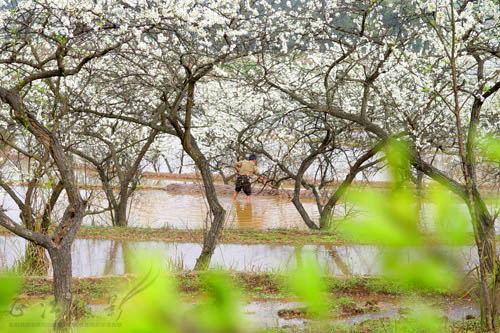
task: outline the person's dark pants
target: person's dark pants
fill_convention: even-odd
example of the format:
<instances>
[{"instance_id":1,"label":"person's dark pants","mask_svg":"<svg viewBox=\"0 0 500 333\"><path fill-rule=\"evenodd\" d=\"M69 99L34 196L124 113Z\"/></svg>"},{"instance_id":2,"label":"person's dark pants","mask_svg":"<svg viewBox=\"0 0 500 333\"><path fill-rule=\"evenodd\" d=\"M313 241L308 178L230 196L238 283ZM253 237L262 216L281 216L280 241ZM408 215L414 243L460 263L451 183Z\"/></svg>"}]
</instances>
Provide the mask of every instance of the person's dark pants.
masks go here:
<instances>
[{"instance_id":1,"label":"person's dark pants","mask_svg":"<svg viewBox=\"0 0 500 333\"><path fill-rule=\"evenodd\" d=\"M242 190L248 196L252 195L251 194L251 185L249 177L244 175L239 175L236 180L235 191L239 193Z\"/></svg>"}]
</instances>

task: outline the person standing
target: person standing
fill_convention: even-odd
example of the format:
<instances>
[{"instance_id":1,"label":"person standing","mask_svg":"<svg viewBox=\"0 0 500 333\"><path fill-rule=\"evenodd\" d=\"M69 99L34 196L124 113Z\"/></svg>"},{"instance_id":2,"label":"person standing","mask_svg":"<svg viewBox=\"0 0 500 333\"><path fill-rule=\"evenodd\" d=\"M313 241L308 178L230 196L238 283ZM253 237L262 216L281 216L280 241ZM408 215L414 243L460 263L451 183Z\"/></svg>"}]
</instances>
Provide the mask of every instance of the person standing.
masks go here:
<instances>
[{"instance_id":1,"label":"person standing","mask_svg":"<svg viewBox=\"0 0 500 333\"><path fill-rule=\"evenodd\" d=\"M252 176L257 175L258 179L262 181L265 186L266 180L260 175L259 170L256 165L256 154L250 154L248 160L239 161L234 164L234 168L235 168L238 174L235 187L235 192L233 196L233 200L237 200L236 199L238 195L241 190L246 194L246 198L247 202L250 202L251 190L251 184L250 180Z\"/></svg>"}]
</instances>

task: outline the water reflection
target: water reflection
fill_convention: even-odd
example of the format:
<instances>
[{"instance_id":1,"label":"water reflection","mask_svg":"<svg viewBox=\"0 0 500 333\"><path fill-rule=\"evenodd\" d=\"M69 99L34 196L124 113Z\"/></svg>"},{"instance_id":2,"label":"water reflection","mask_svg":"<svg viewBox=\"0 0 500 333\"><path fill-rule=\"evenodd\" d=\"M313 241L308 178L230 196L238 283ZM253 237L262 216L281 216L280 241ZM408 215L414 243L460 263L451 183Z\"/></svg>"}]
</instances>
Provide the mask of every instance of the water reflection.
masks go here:
<instances>
[{"instance_id":1,"label":"water reflection","mask_svg":"<svg viewBox=\"0 0 500 333\"><path fill-rule=\"evenodd\" d=\"M311 254L334 276L358 275L378 275L381 271L380 262L385 250L381 247L366 245L340 246L306 245L301 246L265 245L219 244L211 261L211 266L238 271L255 272L271 272L280 271L296 267L301 264L306 253ZM142 242L130 242L111 240L101 240L79 239L74 242L72 250L73 256L73 273L75 277L83 277L122 274L131 272L131 259L134 254L141 254L147 258L151 258L153 253L158 254L163 261L166 268L184 269L189 270L193 268L201 250L201 245L194 243ZM12 268L24 255L25 241L21 238L3 235L0 239L0 269ZM464 271L468 271L477 264L477 252L473 246L463 246L461 247L442 247L438 249L450 254L455 254L459 263ZM409 261L413 258L418 258L419 249L409 248L405 250Z\"/></svg>"},{"instance_id":2,"label":"water reflection","mask_svg":"<svg viewBox=\"0 0 500 333\"><path fill-rule=\"evenodd\" d=\"M237 226L243 228L258 228L262 226L263 222L263 216L262 212L259 216L253 214L252 203L250 202L242 202L238 200L235 200L234 203L236 222L237 220Z\"/></svg>"}]
</instances>

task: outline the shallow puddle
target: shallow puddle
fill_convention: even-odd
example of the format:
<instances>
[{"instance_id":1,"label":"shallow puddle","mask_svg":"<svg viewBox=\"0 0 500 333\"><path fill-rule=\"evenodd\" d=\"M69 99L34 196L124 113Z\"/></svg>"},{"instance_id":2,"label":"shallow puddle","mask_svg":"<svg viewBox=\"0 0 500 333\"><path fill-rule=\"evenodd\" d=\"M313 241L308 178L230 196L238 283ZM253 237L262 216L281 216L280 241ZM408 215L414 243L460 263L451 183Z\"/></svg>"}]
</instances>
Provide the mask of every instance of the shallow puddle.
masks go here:
<instances>
[{"instance_id":1,"label":"shallow puddle","mask_svg":"<svg viewBox=\"0 0 500 333\"><path fill-rule=\"evenodd\" d=\"M249 302L244 308L244 312L249 321L254 324L257 328L288 327L302 327L307 323L308 319L298 318L283 318L278 315L279 311L283 310L300 308L304 306L304 303L292 302L269 301L265 302Z\"/></svg>"},{"instance_id":2,"label":"shallow puddle","mask_svg":"<svg viewBox=\"0 0 500 333\"><path fill-rule=\"evenodd\" d=\"M369 320L388 319L395 319L400 317L399 310L401 308L393 304L385 304L383 308L376 312L366 313L361 314L348 317L344 319L337 321L337 323L342 325L351 326L360 324L365 321Z\"/></svg>"},{"instance_id":3,"label":"shallow puddle","mask_svg":"<svg viewBox=\"0 0 500 333\"><path fill-rule=\"evenodd\" d=\"M242 310L244 315L250 326L258 329L278 327L282 328L289 327L304 328L311 319L303 318L288 318L280 315L280 312L292 311L304 308L304 303L297 302L275 301L254 301L243 305ZM346 326L351 326L358 325L369 320L375 320L386 319L395 320L401 318L406 310L404 306L387 302L380 306L378 311L349 316L340 320L331 320L333 323ZM479 308L477 304L463 303L465 304L452 304L443 309L436 308L436 311L440 313L450 321L463 321L472 316L476 318L479 314ZM90 310L97 313L105 313L110 304L89 304Z\"/></svg>"},{"instance_id":4,"label":"shallow puddle","mask_svg":"<svg viewBox=\"0 0 500 333\"><path fill-rule=\"evenodd\" d=\"M277 272L286 270L300 265L306 256L314 256L333 276L348 276L353 275L370 276L379 275L381 258L385 250L381 247L365 245L341 246L308 245L300 246L272 245L219 244L216 249L211 262L211 267L218 267L228 270L251 272ZM73 276L80 277L99 276L121 274L131 272L130 262L134 254L146 258L150 258L155 255L163 262L165 268L177 270L189 270L193 268L197 259L201 252L201 244L193 243L177 243L157 241L132 242L112 240L76 239L72 247L73 261ZM0 269L11 268L23 258L26 241L18 237L8 236L0 236ZM477 255L474 247L470 246L442 248L443 251L454 253L464 270L470 270L477 262ZM405 256L410 260L418 257L419 250L410 248L405 250Z\"/></svg>"},{"instance_id":5,"label":"shallow puddle","mask_svg":"<svg viewBox=\"0 0 500 333\"><path fill-rule=\"evenodd\" d=\"M296 318L291 319L281 318L278 314L279 310L291 309L304 306L302 303L294 302L267 301L265 302L251 302L242 306L243 317L244 317L249 326L257 329L279 327L303 327L307 321L306 319ZM89 308L92 312L103 314L107 311L110 305L108 304L88 304Z\"/></svg>"},{"instance_id":6,"label":"shallow puddle","mask_svg":"<svg viewBox=\"0 0 500 333\"><path fill-rule=\"evenodd\" d=\"M402 306L391 304L387 304L380 312L368 313L347 317L347 318L336 322L348 326L358 325L368 320L389 319L397 319L403 316L401 313L406 311L404 307ZM477 304L465 303L461 304L451 304L440 309L435 310L450 322L467 320L468 317L472 317L477 318L479 315L479 307Z\"/></svg>"}]
</instances>

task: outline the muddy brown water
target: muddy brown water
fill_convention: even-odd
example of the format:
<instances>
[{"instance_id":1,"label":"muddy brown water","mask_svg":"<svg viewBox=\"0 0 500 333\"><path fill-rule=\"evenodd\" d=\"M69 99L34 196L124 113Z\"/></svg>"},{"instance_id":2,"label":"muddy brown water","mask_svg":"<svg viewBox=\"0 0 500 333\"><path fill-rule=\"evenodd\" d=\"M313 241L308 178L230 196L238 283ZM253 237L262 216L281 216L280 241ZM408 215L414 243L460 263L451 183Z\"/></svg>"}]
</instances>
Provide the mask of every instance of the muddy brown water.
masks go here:
<instances>
[{"instance_id":1,"label":"muddy brown water","mask_svg":"<svg viewBox=\"0 0 500 333\"><path fill-rule=\"evenodd\" d=\"M201 194L173 194L163 190L138 191L134 196L130 216L130 225L140 227L166 227L182 229L196 229L203 228L207 220L208 205ZM268 197L253 197L249 203L244 199L244 195L240 194L239 198L233 201L231 196L220 196L219 200L227 212L226 226L233 227L265 229L303 229L307 228L292 203L288 199ZM318 215L312 202L306 202L304 207L315 219Z\"/></svg>"},{"instance_id":2,"label":"muddy brown water","mask_svg":"<svg viewBox=\"0 0 500 333\"><path fill-rule=\"evenodd\" d=\"M199 229L204 227L207 221L208 204L201 193L189 191L185 193L174 187L172 191L167 190L168 186L177 184L188 185L192 187L193 183L171 180L166 181L162 180L152 184L159 189L149 188L145 190L139 190L135 192L130 202L129 217L129 226L138 227L189 229ZM289 199L276 196L253 196L250 204L246 202L244 194L240 194L237 200L232 201L232 189L228 193L224 193L219 196L219 200L227 212L226 226L238 228L277 229L307 229L296 209ZM99 211L108 206L103 191L97 190L92 191L80 190L84 197L92 194L92 201L91 210ZM0 205L5 209L8 216L19 222L19 210L11 198L0 190ZM110 225L112 221L108 212L84 217L84 225ZM305 200L304 204L305 208L314 219L319 219L316 207L311 200ZM14 188L21 198L25 194L26 188L18 186ZM61 215L64 208L64 199L54 209ZM203 186L199 184L194 186Z\"/></svg>"},{"instance_id":3,"label":"muddy brown water","mask_svg":"<svg viewBox=\"0 0 500 333\"><path fill-rule=\"evenodd\" d=\"M200 229L205 227L210 221L208 214L209 208L203 194L203 184L191 181L170 179L144 179L143 184L147 188L137 190L130 201L128 214L129 226L136 227L187 229ZM233 186L217 184L219 201L228 213L224 226L236 228L275 229L291 229L306 230L307 228L301 217L287 195L272 195L274 189L262 195L256 184L250 204L246 202L245 196L242 192L236 200L232 200ZM108 206L103 191L98 189L88 190L81 189L81 193L85 197L92 196L90 211L101 211ZM5 209L8 216L20 223L19 210L13 200L0 189L0 206ZM111 225L111 220L109 212L85 216L84 225ZM432 221L435 213L433 205L424 203L422 214L423 227L432 231ZM319 215L316 204L309 198L302 199L304 207L313 220L317 223L319 219ZM359 213L359 209L343 202L336 206L335 214L341 219L348 213ZM56 214L61 215L65 207L65 202L63 197L55 208ZM22 199L26 190L24 186L13 187ZM465 205L458 205L459 209L467 220L468 216ZM468 225L468 231L472 231L472 227Z\"/></svg>"}]
</instances>

